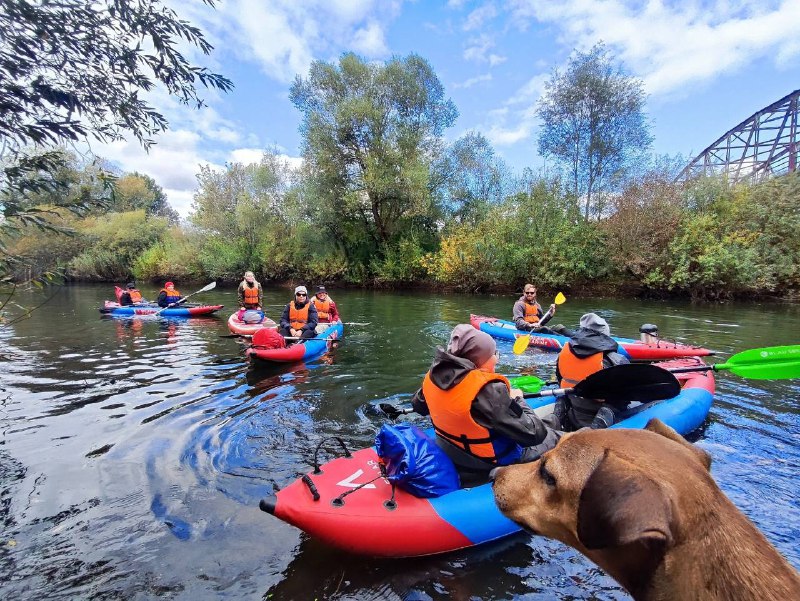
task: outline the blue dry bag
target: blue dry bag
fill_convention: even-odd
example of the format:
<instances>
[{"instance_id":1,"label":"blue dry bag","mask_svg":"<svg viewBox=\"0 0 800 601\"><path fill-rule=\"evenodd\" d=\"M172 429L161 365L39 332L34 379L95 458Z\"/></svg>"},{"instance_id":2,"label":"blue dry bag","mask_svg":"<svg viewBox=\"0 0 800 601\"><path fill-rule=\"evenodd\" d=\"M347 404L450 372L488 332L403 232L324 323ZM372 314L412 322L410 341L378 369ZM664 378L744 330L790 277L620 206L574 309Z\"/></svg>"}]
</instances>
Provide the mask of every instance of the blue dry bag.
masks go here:
<instances>
[{"instance_id":1,"label":"blue dry bag","mask_svg":"<svg viewBox=\"0 0 800 601\"><path fill-rule=\"evenodd\" d=\"M402 424L392 425L384 424L378 433L375 441L377 453L386 465L388 480L402 489L418 497L425 498L438 497L460 488L458 475L455 467L451 460L436 444L418 428L411 424Z\"/></svg>"}]
</instances>

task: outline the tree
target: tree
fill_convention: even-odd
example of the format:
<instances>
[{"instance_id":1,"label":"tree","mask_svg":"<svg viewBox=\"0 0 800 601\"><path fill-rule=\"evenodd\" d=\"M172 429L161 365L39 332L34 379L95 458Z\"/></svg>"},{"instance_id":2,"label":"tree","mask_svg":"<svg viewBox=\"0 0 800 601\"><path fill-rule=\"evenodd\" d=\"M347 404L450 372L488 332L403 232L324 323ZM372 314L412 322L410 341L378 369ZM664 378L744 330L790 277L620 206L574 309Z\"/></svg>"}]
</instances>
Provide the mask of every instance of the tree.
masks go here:
<instances>
[{"instance_id":1,"label":"tree","mask_svg":"<svg viewBox=\"0 0 800 601\"><path fill-rule=\"evenodd\" d=\"M510 178L507 167L501 159L497 157L489 141L479 132L468 132L450 146L437 166L436 171L441 179L441 193L445 210L459 222L475 225L485 217L490 206L499 203L505 196L508 191Z\"/></svg>"},{"instance_id":2,"label":"tree","mask_svg":"<svg viewBox=\"0 0 800 601\"><path fill-rule=\"evenodd\" d=\"M135 172L121 177L116 181L113 201L109 203L110 210L118 212L133 211L143 209L148 216L156 216L165 217L171 225L175 225L180 221L180 217L174 209L168 204L166 195L161 187L149 176Z\"/></svg>"},{"instance_id":3,"label":"tree","mask_svg":"<svg viewBox=\"0 0 800 601\"><path fill-rule=\"evenodd\" d=\"M424 218L430 212L432 200L429 188L431 162L439 150L443 130L451 126L457 115L454 103L445 97L443 86L427 61L415 54L402 58L394 58L384 64L368 63L354 54L343 54L337 65L315 60L306 80L298 76L291 88L290 99L303 115L301 130L304 141L304 155L312 180L314 201L323 210L322 221L330 234L342 240L349 259L366 263L372 255L383 255L399 233L417 218Z\"/></svg>"},{"instance_id":4,"label":"tree","mask_svg":"<svg viewBox=\"0 0 800 601\"><path fill-rule=\"evenodd\" d=\"M0 188L4 194L0 202L4 217L0 225L0 241L12 231L7 228L15 221L36 218L46 225L46 215L32 213L30 204L23 200L31 193L53 187L55 180L49 176L63 165L57 152L41 152L42 148L92 139L102 141L118 140L131 133L145 148L154 142L151 137L169 127L166 118L141 96L161 84L173 98L187 105L202 106L197 84L226 91L232 88L232 83L224 77L191 64L176 47L178 43L189 43L207 55L213 49L198 29L180 18L160 0L62 0L55 2L24 0L0 0L0 159L4 168L0 172ZM0 277L7 264L7 256L0 259ZM35 153L27 151L32 144L38 147ZM211 7L215 0L202 0ZM86 209L74 204L73 210Z\"/></svg>"},{"instance_id":5,"label":"tree","mask_svg":"<svg viewBox=\"0 0 800 601\"><path fill-rule=\"evenodd\" d=\"M571 58L565 72L554 71L538 104L537 114L543 123L538 142L539 152L546 157L552 157L564 165L571 181L576 200L584 202L584 218L588 220L592 212L598 219L605 209L603 194L619 187L623 182L627 170L652 143L648 123L643 112L645 97L642 82L623 73L602 43L598 43L587 53L577 52Z\"/></svg>"}]
</instances>

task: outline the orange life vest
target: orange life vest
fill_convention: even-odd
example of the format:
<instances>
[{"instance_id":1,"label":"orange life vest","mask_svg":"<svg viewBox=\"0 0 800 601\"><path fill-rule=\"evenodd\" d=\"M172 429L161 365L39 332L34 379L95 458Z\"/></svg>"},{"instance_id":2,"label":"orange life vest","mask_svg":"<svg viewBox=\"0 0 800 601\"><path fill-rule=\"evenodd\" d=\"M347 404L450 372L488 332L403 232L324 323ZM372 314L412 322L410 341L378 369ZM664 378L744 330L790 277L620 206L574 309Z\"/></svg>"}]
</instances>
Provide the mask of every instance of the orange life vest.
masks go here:
<instances>
[{"instance_id":1,"label":"orange life vest","mask_svg":"<svg viewBox=\"0 0 800 601\"><path fill-rule=\"evenodd\" d=\"M175 303L179 301L181 297L180 292L176 289L174 287L172 292L169 292L166 288L162 288L160 292L164 292L166 296L166 302L169 304Z\"/></svg>"},{"instance_id":2,"label":"orange life vest","mask_svg":"<svg viewBox=\"0 0 800 601\"><path fill-rule=\"evenodd\" d=\"M537 303L529 304L531 303L524 302L524 306L525 310L524 320L528 323L534 324L540 321L541 306Z\"/></svg>"},{"instance_id":3,"label":"orange life vest","mask_svg":"<svg viewBox=\"0 0 800 601\"><path fill-rule=\"evenodd\" d=\"M246 308L253 308L259 305L259 285L255 282L251 289L251 287L245 282L242 287L243 291L244 304Z\"/></svg>"},{"instance_id":4,"label":"orange life vest","mask_svg":"<svg viewBox=\"0 0 800 601\"><path fill-rule=\"evenodd\" d=\"M330 311L331 303L330 299L323 301L315 297L312 300L316 309L317 309L319 321L327 323L330 318Z\"/></svg>"},{"instance_id":5,"label":"orange life vest","mask_svg":"<svg viewBox=\"0 0 800 601\"><path fill-rule=\"evenodd\" d=\"M423 381L422 390L436 433L471 455L496 463L498 457L494 448L490 431L473 420L470 412L471 404L483 386L494 381L502 381L510 389L509 381L504 376L475 369L470 372L463 380L448 390L443 390L434 384L428 371Z\"/></svg>"},{"instance_id":6,"label":"orange life vest","mask_svg":"<svg viewBox=\"0 0 800 601\"><path fill-rule=\"evenodd\" d=\"M300 329L308 322L308 318L310 303L306 303L303 308L300 309L296 308L295 301L290 301L289 306L290 304L289 318L290 324L293 329Z\"/></svg>"},{"instance_id":7,"label":"orange life vest","mask_svg":"<svg viewBox=\"0 0 800 601\"><path fill-rule=\"evenodd\" d=\"M142 301L143 299L141 292L137 289L128 289L127 292L128 292L131 299L132 303L138 303Z\"/></svg>"},{"instance_id":8,"label":"orange life vest","mask_svg":"<svg viewBox=\"0 0 800 601\"><path fill-rule=\"evenodd\" d=\"M558 369L561 379L558 385L563 388L571 388L590 375L603 369L603 352L598 352L585 358L579 358L572 352L569 341L567 342L560 353L558 359Z\"/></svg>"}]
</instances>

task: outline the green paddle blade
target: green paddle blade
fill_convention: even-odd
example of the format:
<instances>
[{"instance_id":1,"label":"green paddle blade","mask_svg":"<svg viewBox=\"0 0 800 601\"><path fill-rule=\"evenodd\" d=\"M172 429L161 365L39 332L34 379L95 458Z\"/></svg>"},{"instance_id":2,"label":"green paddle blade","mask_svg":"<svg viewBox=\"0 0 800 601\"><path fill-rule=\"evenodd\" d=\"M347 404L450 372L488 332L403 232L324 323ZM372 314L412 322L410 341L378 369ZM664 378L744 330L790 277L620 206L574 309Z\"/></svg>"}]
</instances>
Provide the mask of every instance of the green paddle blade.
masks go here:
<instances>
[{"instance_id":1,"label":"green paddle blade","mask_svg":"<svg viewBox=\"0 0 800 601\"><path fill-rule=\"evenodd\" d=\"M747 350L733 355L727 362L714 365L713 370L728 370L739 376L752 379L783 379L800 378L800 345L761 348Z\"/></svg>"},{"instance_id":2,"label":"green paddle blade","mask_svg":"<svg viewBox=\"0 0 800 601\"><path fill-rule=\"evenodd\" d=\"M509 379L512 388L516 388L519 389L525 393L537 393L545 385L544 381L535 376L528 375L526 376L521 376Z\"/></svg>"}]
</instances>

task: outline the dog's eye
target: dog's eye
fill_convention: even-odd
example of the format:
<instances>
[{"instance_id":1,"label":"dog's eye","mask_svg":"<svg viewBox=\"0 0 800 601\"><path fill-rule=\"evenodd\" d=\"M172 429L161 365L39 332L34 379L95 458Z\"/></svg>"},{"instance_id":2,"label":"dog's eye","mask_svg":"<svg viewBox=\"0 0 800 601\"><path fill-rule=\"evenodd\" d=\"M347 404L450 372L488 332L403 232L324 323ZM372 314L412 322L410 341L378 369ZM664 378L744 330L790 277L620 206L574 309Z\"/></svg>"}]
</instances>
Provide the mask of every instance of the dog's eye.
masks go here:
<instances>
[{"instance_id":1,"label":"dog's eye","mask_svg":"<svg viewBox=\"0 0 800 601\"><path fill-rule=\"evenodd\" d=\"M548 486L553 487L556 485L556 478L547 470L544 462L541 461L539 471L540 476L543 480Z\"/></svg>"}]
</instances>

